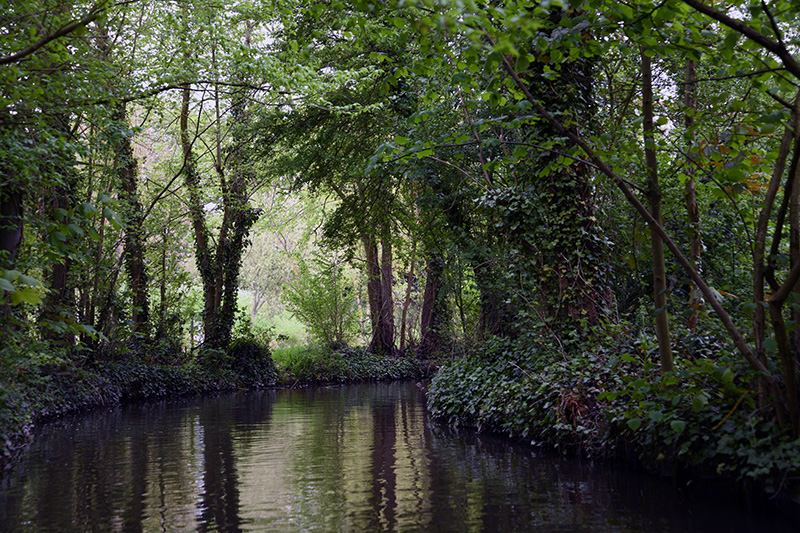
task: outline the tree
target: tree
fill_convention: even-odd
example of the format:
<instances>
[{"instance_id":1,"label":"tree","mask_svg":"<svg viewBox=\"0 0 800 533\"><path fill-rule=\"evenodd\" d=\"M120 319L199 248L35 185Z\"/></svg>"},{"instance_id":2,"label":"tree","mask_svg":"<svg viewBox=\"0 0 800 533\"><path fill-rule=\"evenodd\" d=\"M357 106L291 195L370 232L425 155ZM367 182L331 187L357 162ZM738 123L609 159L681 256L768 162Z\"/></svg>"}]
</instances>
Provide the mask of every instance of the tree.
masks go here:
<instances>
[{"instance_id":1,"label":"tree","mask_svg":"<svg viewBox=\"0 0 800 533\"><path fill-rule=\"evenodd\" d=\"M293 284L287 287L284 297L290 311L305 324L314 340L332 349L344 348L354 336L356 324L355 302L350 284L343 271L343 265L341 261L316 258L311 264L299 259L299 272Z\"/></svg>"}]
</instances>

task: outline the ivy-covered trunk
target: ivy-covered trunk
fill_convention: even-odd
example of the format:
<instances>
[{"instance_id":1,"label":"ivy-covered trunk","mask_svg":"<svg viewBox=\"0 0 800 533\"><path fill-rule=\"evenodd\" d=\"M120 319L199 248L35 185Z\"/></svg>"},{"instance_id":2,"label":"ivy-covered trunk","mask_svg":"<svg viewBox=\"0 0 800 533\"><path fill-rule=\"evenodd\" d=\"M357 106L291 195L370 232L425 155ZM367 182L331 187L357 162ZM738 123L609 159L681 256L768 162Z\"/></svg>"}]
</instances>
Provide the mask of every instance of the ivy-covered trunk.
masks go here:
<instances>
[{"instance_id":1,"label":"ivy-covered trunk","mask_svg":"<svg viewBox=\"0 0 800 533\"><path fill-rule=\"evenodd\" d=\"M536 294L530 298L541 302L538 320L553 325L552 330L568 334L581 333L598 323L611 297L606 274L605 244L596 220L590 167L578 157L563 157L574 152L575 143L565 137L550 123L541 120L524 129L525 142L544 148L531 154L518 171L519 186L508 197L508 206L520 212L504 215L515 245L538 275L538 280L532 279ZM562 61L557 77L548 74L549 67L545 61L531 63L527 69L519 74L528 91L541 101L541 105L570 125L573 131L590 130L595 108L593 89L594 67L588 58ZM558 30L541 33L544 41L559 40ZM538 50L538 43L534 48L535 55L547 58L546 51ZM551 20L555 25L561 15L561 11L554 11Z\"/></svg>"},{"instance_id":2,"label":"ivy-covered trunk","mask_svg":"<svg viewBox=\"0 0 800 533\"><path fill-rule=\"evenodd\" d=\"M146 270L144 216L138 193L138 166L134 157L127 119L126 107L124 103L119 103L116 108L113 117L112 135L115 148L115 168L120 191L120 202L125 225L124 244L125 264L131 296L131 312L132 332L135 337L148 337L150 332L149 321L149 301L147 288L148 278Z\"/></svg>"},{"instance_id":3,"label":"ivy-covered trunk","mask_svg":"<svg viewBox=\"0 0 800 533\"><path fill-rule=\"evenodd\" d=\"M39 208L42 219L53 222L42 237L50 243L49 258L51 262L50 267L45 269L45 276L49 290L45 298L40 317L40 329L42 337L57 346L65 348L74 345L74 336L65 325L75 321L73 310L73 288L70 283L70 274L72 263L69 252L71 244L70 233L67 229L71 221L69 213L76 203L76 190L77 176L73 167L74 155L67 148L64 152L56 154L46 167L58 178L49 189L42 191ZM49 121L54 133L66 139L70 136L70 118L64 114L59 114L52 117Z\"/></svg>"}]
</instances>

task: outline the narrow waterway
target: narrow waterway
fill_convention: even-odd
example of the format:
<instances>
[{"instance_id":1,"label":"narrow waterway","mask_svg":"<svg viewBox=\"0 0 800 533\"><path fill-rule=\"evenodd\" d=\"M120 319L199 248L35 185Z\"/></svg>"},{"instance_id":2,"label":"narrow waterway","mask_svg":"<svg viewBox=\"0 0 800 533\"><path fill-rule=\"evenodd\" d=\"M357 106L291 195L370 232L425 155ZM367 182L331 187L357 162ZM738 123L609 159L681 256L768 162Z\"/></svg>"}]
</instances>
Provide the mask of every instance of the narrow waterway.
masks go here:
<instances>
[{"instance_id":1,"label":"narrow waterway","mask_svg":"<svg viewBox=\"0 0 800 533\"><path fill-rule=\"evenodd\" d=\"M22 461L0 476L0 530L7 531L533 531L644 531L796 531L791 525L776 518L749 515L739 507L685 497L665 482L614 469L538 454L531 448L468 432L454 433L427 420L423 396L412 382L327 388L240 393L214 398L133 405L62 420L42 427Z\"/></svg>"}]
</instances>

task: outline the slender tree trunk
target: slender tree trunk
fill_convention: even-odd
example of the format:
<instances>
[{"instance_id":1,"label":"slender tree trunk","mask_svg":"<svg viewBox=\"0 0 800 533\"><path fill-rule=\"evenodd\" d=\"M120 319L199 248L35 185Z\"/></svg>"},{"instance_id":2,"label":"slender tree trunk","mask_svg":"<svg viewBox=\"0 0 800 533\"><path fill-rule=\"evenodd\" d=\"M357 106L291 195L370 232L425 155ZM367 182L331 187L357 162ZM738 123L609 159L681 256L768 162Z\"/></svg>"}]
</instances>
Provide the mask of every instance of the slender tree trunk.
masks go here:
<instances>
[{"instance_id":1,"label":"slender tree trunk","mask_svg":"<svg viewBox=\"0 0 800 533\"><path fill-rule=\"evenodd\" d=\"M160 259L160 276L159 291L160 299L158 313L158 324L156 336L161 338L166 336L168 330L166 321L167 319L167 255L169 235L169 229L165 225L162 230L161 256Z\"/></svg>"},{"instance_id":2,"label":"slender tree trunk","mask_svg":"<svg viewBox=\"0 0 800 533\"><path fill-rule=\"evenodd\" d=\"M657 160L655 148L652 76L651 59L642 52L642 63L641 67L642 77L643 113L644 120L643 124L645 148L645 155L648 178L647 197L649 201L651 215L657 222L661 222L661 193L658 180ZM666 283L666 273L663 243L659 235L651 228L652 251L653 257L653 283L656 326L659 346L659 354L662 373L673 371L673 360L667 306Z\"/></svg>"},{"instance_id":3,"label":"slender tree trunk","mask_svg":"<svg viewBox=\"0 0 800 533\"><path fill-rule=\"evenodd\" d=\"M695 135L692 129L694 125L694 113L686 113L685 118L685 125L690 134L687 152L688 161L685 174L689 177L684 188L684 195L687 212L687 219L689 227L690 254L689 259L696 270L701 272L701 264L702 242L700 230L700 224L695 185L695 176L696 172L694 146ZM696 78L695 65L692 60L687 60L684 94L684 105L686 109L694 111L697 107L696 94ZM695 331L698 319L698 308L701 301L699 293L694 284L690 282L690 288L689 305L691 310L687 324L690 331Z\"/></svg>"},{"instance_id":4,"label":"slender tree trunk","mask_svg":"<svg viewBox=\"0 0 800 533\"><path fill-rule=\"evenodd\" d=\"M205 214L200 193L200 177L198 173L190 139L188 125L191 92L188 83L182 91L182 101L180 117L180 137L184 160L184 179L189 195L189 212L192 223L195 245L195 259L203 286L203 324L204 342L210 342L216 338L217 310L216 303L215 279L213 264L213 260L209 246L209 238L205 222Z\"/></svg>"},{"instance_id":5,"label":"slender tree trunk","mask_svg":"<svg viewBox=\"0 0 800 533\"><path fill-rule=\"evenodd\" d=\"M421 337L417 355L421 359L427 359L430 355L440 351L444 348L446 343L443 334L444 317L440 295L441 287L441 281L444 270L444 261L441 255L435 254L426 260L426 279L421 314Z\"/></svg>"},{"instance_id":6,"label":"slender tree trunk","mask_svg":"<svg viewBox=\"0 0 800 533\"><path fill-rule=\"evenodd\" d=\"M774 166L770 183L760 211L754 240L753 259L753 290L755 307L753 323L755 346L755 354L761 365L767 366L767 357L764 340L767 331L765 281L772 274L768 274L766 251L767 236L782 178L786 169L786 165L793 146L797 146L800 135L800 92L799 90L794 101L795 107L791 122L785 129ZM783 420L782 408L779 404L779 392L775 386L767 381L766 377L762 376L759 380L759 400L762 407L769 405L771 396L779 420Z\"/></svg>"},{"instance_id":7,"label":"slender tree trunk","mask_svg":"<svg viewBox=\"0 0 800 533\"><path fill-rule=\"evenodd\" d=\"M382 230L380 268L380 306L378 310L378 324L370 346L370 351L389 355L394 353L395 347L394 303L393 292L393 263L392 246L387 224L384 224Z\"/></svg>"},{"instance_id":8,"label":"slender tree trunk","mask_svg":"<svg viewBox=\"0 0 800 533\"><path fill-rule=\"evenodd\" d=\"M407 285L402 310L400 324L400 350L402 351L406 345L407 314L411 301L411 296L415 273L415 268L416 258L413 258L416 247L416 242L414 242L412 246L412 259L409 267Z\"/></svg>"}]
</instances>

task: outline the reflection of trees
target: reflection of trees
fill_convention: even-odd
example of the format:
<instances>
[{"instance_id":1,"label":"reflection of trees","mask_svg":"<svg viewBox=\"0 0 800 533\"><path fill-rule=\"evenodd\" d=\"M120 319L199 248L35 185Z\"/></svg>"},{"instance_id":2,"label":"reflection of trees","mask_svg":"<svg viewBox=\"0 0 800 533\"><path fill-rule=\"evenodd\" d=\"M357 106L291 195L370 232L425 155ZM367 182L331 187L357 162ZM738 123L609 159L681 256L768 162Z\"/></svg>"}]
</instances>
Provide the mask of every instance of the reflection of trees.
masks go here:
<instances>
[{"instance_id":1,"label":"reflection of trees","mask_svg":"<svg viewBox=\"0 0 800 533\"><path fill-rule=\"evenodd\" d=\"M199 407L183 407L175 403L150 403L65 419L49 425L37 436L22 462L14 467L15 478L0 481L4 493L0 503L0 529L13 528L15 523L32 523L40 530L63 531L122 530L126 531L193 530L197 528L197 494L203 492L201 519L219 530L238 528L238 501L232 440L240 446L248 442L241 430L234 432L233 427L254 427L267 421L271 406L270 393L244 395L248 405L231 408L232 397L208 399ZM15 482L21 485L19 491L8 490ZM200 479L206 482L204 486L197 486Z\"/></svg>"},{"instance_id":2,"label":"reflection of trees","mask_svg":"<svg viewBox=\"0 0 800 533\"><path fill-rule=\"evenodd\" d=\"M371 508L371 514L368 529L374 531L380 530L393 531L397 524L397 520L395 515L397 504L397 480L395 459L397 439L397 431L395 417L396 402L387 403L375 402L371 407L373 422L373 437L370 472L372 481L372 489L368 501Z\"/></svg>"},{"instance_id":3,"label":"reflection of trees","mask_svg":"<svg viewBox=\"0 0 800 533\"><path fill-rule=\"evenodd\" d=\"M239 498L236 468L234 459L232 438L229 423L218 407L213 413L206 409L202 411L199 419L201 427L203 427L204 491L201 496L200 510L201 516L199 531L217 530L234 531L239 529Z\"/></svg>"},{"instance_id":4,"label":"reflection of trees","mask_svg":"<svg viewBox=\"0 0 800 533\"><path fill-rule=\"evenodd\" d=\"M381 385L235 395L213 398L183 408L174 404L146 404L95 415L60 421L35 439L25 461L15 466L18 477L0 479L0 529L25 530L23 522L45 531L136 530L232 530L401 531L410 530L439 531L600 530L639 531L692 529L704 514L717 522L704 529L735 530L740 528L771 530L754 524L737 523L734 513L694 508L690 514L668 485L633 477L629 473L551 457L536 457L531 449L469 432L453 432L430 424L413 384ZM20 490L8 490L16 482Z\"/></svg>"},{"instance_id":5,"label":"reflection of trees","mask_svg":"<svg viewBox=\"0 0 800 533\"><path fill-rule=\"evenodd\" d=\"M197 528L201 531L237 531L241 530L240 505L240 495L234 445L243 440L246 446L248 435L253 428L268 423L272 406L271 393L253 393L233 396L230 401L225 402L215 399L202 404L198 417L199 424L203 431L203 454L204 466L203 489L199 506L200 520Z\"/></svg>"}]
</instances>

